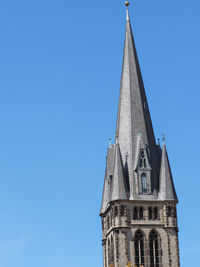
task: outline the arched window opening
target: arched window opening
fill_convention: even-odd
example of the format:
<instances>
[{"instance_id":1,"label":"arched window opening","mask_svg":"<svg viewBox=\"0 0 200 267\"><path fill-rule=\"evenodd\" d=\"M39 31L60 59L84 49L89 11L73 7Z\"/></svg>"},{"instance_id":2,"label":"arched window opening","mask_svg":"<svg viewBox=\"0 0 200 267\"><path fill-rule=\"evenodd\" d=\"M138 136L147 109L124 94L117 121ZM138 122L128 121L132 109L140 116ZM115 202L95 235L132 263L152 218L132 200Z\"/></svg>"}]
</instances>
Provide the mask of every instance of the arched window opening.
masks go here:
<instances>
[{"instance_id":1,"label":"arched window opening","mask_svg":"<svg viewBox=\"0 0 200 267\"><path fill-rule=\"evenodd\" d=\"M137 231L135 235L134 241L135 251L135 266L139 267L143 265L144 265L144 237L142 232L141 231Z\"/></svg>"},{"instance_id":2,"label":"arched window opening","mask_svg":"<svg viewBox=\"0 0 200 267\"><path fill-rule=\"evenodd\" d=\"M133 214L133 219L136 220L138 219L138 211L137 207L134 207Z\"/></svg>"},{"instance_id":3,"label":"arched window opening","mask_svg":"<svg viewBox=\"0 0 200 267\"><path fill-rule=\"evenodd\" d=\"M161 262L161 255L160 250L159 237L156 231L152 231L150 234L149 239L150 245L149 243L150 249L150 267L159 267Z\"/></svg>"},{"instance_id":4,"label":"arched window opening","mask_svg":"<svg viewBox=\"0 0 200 267\"><path fill-rule=\"evenodd\" d=\"M156 206L154 209L154 220L157 220L158 218L158 208Z\"/></svg>"},{"instance_id":5,"label":"arched window opening","mask_svg":"<svg viewBox=\"0 0 200 267\"><path fill-rule=\"evenodd\" d=\"M143 209L144 208L140 207L139 212L139 219L142 220L143 218Z\"/></svg>"},{"instance_id":6,"label":"arched window opening","mask_svg":"<svg viewBox=\"0 0 200 267\"><path fill-rule=\"evenodd\" d=\"M147 179L146 174L143 173L141 177L141 181L142 193L147 193Z\"/></svg>"},{"instance_id":7,"label":"arched window opening","mask_svg":"<svg viewBox=\"0 0 200 267\"><path fill-rule=\"evenodd\" d=\"M152 213L152 209L153 208L149 207L149 220L152 220L153 218Z\"/></svg>"}]
</instances>

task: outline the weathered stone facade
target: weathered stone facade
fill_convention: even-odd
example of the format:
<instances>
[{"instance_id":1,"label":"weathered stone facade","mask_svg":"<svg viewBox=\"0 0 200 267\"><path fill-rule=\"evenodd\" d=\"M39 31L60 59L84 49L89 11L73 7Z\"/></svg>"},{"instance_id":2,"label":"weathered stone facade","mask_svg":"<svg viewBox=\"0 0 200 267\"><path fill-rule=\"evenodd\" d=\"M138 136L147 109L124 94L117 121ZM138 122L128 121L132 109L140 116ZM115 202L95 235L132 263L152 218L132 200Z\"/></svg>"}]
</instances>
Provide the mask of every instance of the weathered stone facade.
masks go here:
<instances>
[{"instance_id":1,"label":"weathered stone facade","mask_svg":"<svg viewBox=\"0 0 200 267\"><path fill-rule=\"evenodd\" d=\"M133 266L137 266L135 260L135 249L134 242L135 234L138 230L142 232L144 237L144 266L154 266L165 267L169 266L173 267L180 266L179 255L178 233L176 211L176 205L171 202L159 202L123 201L117 201L111 204L109 208L102 217L103 252L104 262L104 267L114 264L115 267L127 266L129 262ZM150 234L154 229L158 234L159 240L158 249L159 265L151 265L150 260ZM134 213L135 207L139 211L142 207L142 211L141 217L135 218ZM157 216L155 217L154 210L157 209ZM152 216L150 213L150 209L152 209ZM113 250L112 254L110 250Z\"/></svg>"},{"instance_id":2,"label":"weathered stone facade","mask_svg":"<svg viewBox=\"0 0 200 267\"><path fill-rule=\"evenodd\" d=\"M144 87L131 27L129 15L127 9L127 16L125 40L121 85L119 103L115 144L109 146L106 161L106 167L102 203L100 213L102 220L102 239L104 267L171 267L180 267L178 236L177 213L176 207L178 200L175 189L165 143L163 142L163 148L161 149L160 144L156 144Z\"/></svg>"}]
</instances>

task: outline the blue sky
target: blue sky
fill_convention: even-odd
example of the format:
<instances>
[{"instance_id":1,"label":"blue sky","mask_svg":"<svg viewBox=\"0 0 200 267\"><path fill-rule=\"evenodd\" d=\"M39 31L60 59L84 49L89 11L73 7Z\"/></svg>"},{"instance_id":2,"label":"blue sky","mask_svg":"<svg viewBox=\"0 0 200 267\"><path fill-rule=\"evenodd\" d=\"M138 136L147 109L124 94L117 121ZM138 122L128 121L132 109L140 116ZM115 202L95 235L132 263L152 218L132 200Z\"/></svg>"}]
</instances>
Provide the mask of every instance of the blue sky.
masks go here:
<instances>
[{"instance_id":1,"label":"blue sky","mask_svg":"<svg viewBox=\"0 0 200 267\"><path fill-rule=\"evenodd\" d=\"M50 0L19 1L8 0L0 2L0 267L55 267L77 266L98 267L102 266L100 217L98 217L103 183L106 151L109 137L114 138L122 59L125 25L125 8L122 0L98 1L78 1ZM130 15L156 136L160 137L162 133L166 133L166 141L176 187L180 202L178 210L179 216L181 267L197 266L200 250L200 234L199 225L200 215L198 211L200 182L198 169L199 159L200 72L199 68L200 54L200 19L199 14L200 4L199 0L177 0L159 1L135 0L130 7Z\"/></svg>"}]
</instances>

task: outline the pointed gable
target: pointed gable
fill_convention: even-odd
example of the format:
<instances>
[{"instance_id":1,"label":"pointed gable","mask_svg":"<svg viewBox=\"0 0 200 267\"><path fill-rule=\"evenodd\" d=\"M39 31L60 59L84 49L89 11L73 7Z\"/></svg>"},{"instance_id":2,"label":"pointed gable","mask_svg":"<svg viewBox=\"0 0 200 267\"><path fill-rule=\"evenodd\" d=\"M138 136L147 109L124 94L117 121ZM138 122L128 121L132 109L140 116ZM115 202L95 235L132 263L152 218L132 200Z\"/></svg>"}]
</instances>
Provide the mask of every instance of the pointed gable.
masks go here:
<instances>
[{"instance_id":1,"label":"pointed gable","mask_svg":"<svg viewBox=\"0 0 200 267\"><path fill-rule=\"evenodd\" d=\"M142 159L145 160L146 166L144 166L145 168L150 169L151 169L147 153L146 148L144 145L142 138L142 133L138 134L136 150L136 154L134 168L135 171L142 166L139 165L141 165L140 163Z\"/></svg>"},{"instance_id":2,"label":"pointed gable","mask_svg":"<svg viewBox=\"0 0 200 267\"><path fill-rule=\"evenodd\" d=\"M165 143L163 143L162 157L161 159L160 178L159 198L162 200L172 200L177 202L178 200L175 189L171 171L170 165L167 152Z\"/></svg>"}]
</instances>

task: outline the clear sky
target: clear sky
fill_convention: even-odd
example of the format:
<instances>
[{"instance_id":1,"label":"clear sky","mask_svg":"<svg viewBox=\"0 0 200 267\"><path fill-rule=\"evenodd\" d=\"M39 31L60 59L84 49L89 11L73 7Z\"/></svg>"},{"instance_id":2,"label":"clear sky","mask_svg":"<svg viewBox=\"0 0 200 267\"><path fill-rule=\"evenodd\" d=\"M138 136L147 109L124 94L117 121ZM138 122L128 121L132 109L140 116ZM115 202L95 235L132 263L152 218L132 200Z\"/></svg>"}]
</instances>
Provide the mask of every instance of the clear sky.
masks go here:
<instances>
[{"instance_id":1,"label":"clear sky","mask_svg":"<svg viewBox=\"0 0 200 267\"><path fill-rule=\"evenodd\" d=\"M125 9L123 0L97 1L36 0L32 1L8 0L0 2L0 267L67 267L75 266L102 267L101 234L100 218L98 216L100 206L104 174L106 152L110 135L114 139L125 27ZM130 15L156 136L160 137L162 133L166 133L166 141L179 201L178 211L180 232L181 267L198 266L200 250L200 214L199 210L200 182L199 170L200 94L199 86L200 82L200 14L200 0L135 0L130 7Z\"/></svg>"}]
</instances>

